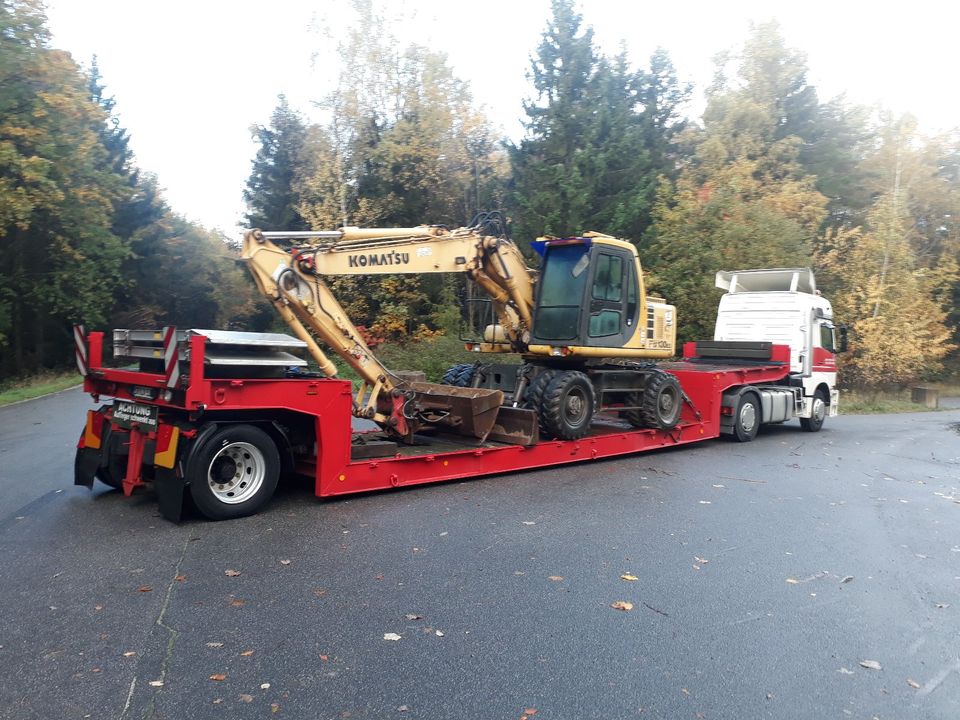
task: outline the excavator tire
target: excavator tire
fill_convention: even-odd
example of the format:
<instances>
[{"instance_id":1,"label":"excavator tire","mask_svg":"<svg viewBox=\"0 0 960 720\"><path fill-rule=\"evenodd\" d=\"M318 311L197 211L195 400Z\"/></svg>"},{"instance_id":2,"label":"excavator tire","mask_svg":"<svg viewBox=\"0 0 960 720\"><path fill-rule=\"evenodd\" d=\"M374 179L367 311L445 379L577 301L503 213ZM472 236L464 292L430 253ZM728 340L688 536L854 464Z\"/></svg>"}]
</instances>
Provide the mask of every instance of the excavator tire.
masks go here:
<instances>
[{"instance_id":1,"label":"excavator tire","mask_svg":"<svg viewBox=\"0 0 960 720\"><path fill-rule=\"evenodd\" d=\"M589 430L596 406L596 398L593 386L588 376L580 371L563 371L556 374L546 387L541 402L541 424L550 436L564 440L572 440L584 437Z\"/></svg>"},{"instance_id":2,"label":"excavator tire","mask_svg":"<svg viewBox=\"0 0 960 720\"><path fill-rule=\"evenodd\" d=\"M643 391L628 394L627 402L632 405L639 405L640 409L627 411L624 415L634 427L667 430L673 429L679 422L682 408L683 396L679 383L675 376L662 370L650 370L650 376Z\"/></svg>"},{"instance_id":3,"label":"excavator tire","mask_svg":"<svg viewBox=\"0 0 960 720\"><path fill-rule=\"evenodd\" d=\"M557 374L558 370L547 369L539 373L529 385L525 391L522 406L526 409L530 409L540 413L543 396L547 386Z\"/></svg>"},{"instance_id":4,"label":"excavator tire","mask_svg":"<svg viewBox=\"0 0 960 720\"><path fill-rule=\"evenodd\" d=\"M466 363L464 364L457 364L451 367L443 374L441 382L444 384L459 387L471 387L476 368L474 364Z\"/></svg>"}]
</instances>

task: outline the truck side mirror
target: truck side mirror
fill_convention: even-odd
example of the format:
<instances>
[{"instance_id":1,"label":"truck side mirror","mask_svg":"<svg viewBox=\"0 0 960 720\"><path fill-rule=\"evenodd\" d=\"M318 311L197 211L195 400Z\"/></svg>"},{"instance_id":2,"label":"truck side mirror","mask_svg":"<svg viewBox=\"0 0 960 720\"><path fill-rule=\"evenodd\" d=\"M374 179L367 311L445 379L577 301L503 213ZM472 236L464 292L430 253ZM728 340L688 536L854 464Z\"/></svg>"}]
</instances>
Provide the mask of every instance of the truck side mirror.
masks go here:
<instances>
[{"instance_id":1,"label":"truck side mirror","mask_svg":"<svg viewBox=\"0 0 960 720\"><path fill-rule=\"evenodd\" d=\"M837 352L844 352L848 351L848 329L846 325L840 325L838 328L838 345Z\"/></svg>"}]
</instances>

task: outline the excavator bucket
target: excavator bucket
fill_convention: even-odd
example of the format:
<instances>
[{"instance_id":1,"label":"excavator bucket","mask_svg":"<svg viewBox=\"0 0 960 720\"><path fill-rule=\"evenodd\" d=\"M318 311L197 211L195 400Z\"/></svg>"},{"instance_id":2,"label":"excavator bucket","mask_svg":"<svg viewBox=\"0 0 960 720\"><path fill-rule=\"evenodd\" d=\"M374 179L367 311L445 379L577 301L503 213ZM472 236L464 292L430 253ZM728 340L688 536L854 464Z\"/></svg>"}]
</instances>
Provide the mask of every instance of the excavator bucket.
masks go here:
<instances>
[{"instance_id":1,"label":"excavator bucket","mask_svg":"<svg viewBox=\"0 0 960 720\"><path fill-rule=\"evenodd\" d=\"M442 427L451 432L484 440L530 445L538 440L537 416L535 411L503 406L503 391L480 388L467 388L423 382L410 382L406 385L416 393L416 402L420 409L420 419L424 422Z\"/></svg>"},{"instance_id":2,"label":"excavator bucket","mask_svg":"<svg viewBox=\"0 0 960 720\"><path fill-rule=\"evenodd\" d=\"M416 403L420 410L419 419L426 423L439 426L451 432L485 440L493 428L503 400L503 391L480 388L467 388L424 382L411 382L405 385L416 393Z\"/></svg>"}]
</instances>

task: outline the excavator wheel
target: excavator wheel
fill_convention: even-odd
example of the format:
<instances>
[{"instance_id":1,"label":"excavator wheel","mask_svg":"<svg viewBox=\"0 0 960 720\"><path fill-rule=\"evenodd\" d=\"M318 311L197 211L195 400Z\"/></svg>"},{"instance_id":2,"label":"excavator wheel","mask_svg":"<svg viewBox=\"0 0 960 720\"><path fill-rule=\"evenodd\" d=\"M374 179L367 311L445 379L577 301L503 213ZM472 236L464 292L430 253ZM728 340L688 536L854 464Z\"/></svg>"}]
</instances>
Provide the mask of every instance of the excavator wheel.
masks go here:
<instances>
[{"instance_id":1,"label":"excavator wheel","mask_svg":"<svg viewBox=\"0 0 960 720\"><path fill-rule=\"evenodd\" d=\"M476 369L475 364L465 363L455 365L449 368L444 374L441 381L444 384L459 387L471 387Z\"/></svg>"},{"instance_id":2,"label":"excavator wheel","mask_svg":"<svg viewBox=\"0 0 960 720\"><path fill-rule=\"evenodd\" d=\"M580 371L561 371L554 376L544 390L541 403L540 417L541 425L550 436L564 440L580 439L586 435L592 421L596 404L596 398L593 386L588 376Z\"/></svg>"},{"instance_id":3,"label":"excavator wheel","mask_svg":"<svg viewBox=\"0 0 960 720\"><path fill-rule=\"evenodd\" d=\"M682 391L676 377L662 370L652 370L644 390L628 394L627 401L629 405L640 405L639 409L626 411L625 416L634 427L667 430L674 428L679 423L682 406Z\"/></svg>"}]
</instances>

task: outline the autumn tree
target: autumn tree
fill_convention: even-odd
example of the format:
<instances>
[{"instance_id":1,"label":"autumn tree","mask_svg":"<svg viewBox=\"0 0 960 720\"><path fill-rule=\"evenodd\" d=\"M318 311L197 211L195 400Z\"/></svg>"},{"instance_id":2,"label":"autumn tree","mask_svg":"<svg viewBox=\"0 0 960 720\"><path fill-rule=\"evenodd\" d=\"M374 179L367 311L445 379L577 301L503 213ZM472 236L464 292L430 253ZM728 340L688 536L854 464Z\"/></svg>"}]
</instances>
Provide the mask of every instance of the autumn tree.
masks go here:
<instances>
[{"instance_id":1,"label":"autumn tree","mask_svg":"<svg viewBox=\"0 0 960 720\"><path fill-rule=\"evenodd\" d=\"M739 57L721 56L713 85L709 90L702 131L697 133L694 157L680 175L675 186L664 182L654 211L655 223L645 257L654 287L678 307L680 335L685 340L711 337L719 293L714 287L715 272L724 269L808 265L812 256L814 239L825 214L826 198L816 190L816 178L806 173L799 160L801 139L782 130L790 122L796 107L804 108L815 94L807 89L803 56L785 48L775 24L754 27Z\"/></svg>"}]
</instances>

